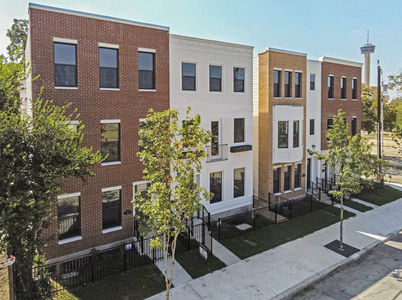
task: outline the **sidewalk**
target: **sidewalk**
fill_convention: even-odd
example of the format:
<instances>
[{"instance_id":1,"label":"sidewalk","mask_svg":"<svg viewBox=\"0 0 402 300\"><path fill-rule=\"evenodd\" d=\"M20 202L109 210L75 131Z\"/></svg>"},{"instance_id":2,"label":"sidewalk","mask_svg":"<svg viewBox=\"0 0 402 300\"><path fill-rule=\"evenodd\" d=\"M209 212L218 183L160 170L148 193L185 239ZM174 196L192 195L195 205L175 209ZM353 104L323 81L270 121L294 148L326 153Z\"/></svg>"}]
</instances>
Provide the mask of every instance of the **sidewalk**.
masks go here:
<instances>
[{"instance_id":1,"label":"sidewalk","mask_svg":"<svg viewBox=\"0 0 402 300\"><path fill-rule=\"evenodd\" d=\"M379 243L385 241L389 237L396 235L398 231L402 229L402 199L377 207L371 210L344 221L344 242L349 245L361 250L347 259L323 246L339 238L339 222L297 240L279 246L241 261L236 262L220 270L175 287L171 291L171 299L177 300L224 299L282 299L312 284L340 266L356 259ZM147 299L154 300L165 299L164 292ZM392 184L392 186L402 190L402 186L397 186Z\"/></svg>"}]
</instances>

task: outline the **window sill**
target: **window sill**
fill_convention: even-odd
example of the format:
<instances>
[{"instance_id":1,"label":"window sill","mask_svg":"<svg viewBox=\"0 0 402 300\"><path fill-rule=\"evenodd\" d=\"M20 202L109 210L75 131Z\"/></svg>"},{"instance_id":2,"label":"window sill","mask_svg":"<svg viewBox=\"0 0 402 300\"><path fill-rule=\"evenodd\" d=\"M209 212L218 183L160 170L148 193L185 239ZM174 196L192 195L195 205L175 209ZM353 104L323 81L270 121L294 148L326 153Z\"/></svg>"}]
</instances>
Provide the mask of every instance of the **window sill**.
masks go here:
<instances>
[{"instance_id":1,"label":"window sill","mask_svg":"<svg viewBox=\"0 0 402 300\"><path fill-rule=\"evenodd\" d=\"M299 188L294 188L294 191L298 191L302 189L301 187L297 187Z\"/></svg>"},{"instance_id":2,"label":"window sill","mask_svg":"<svg viewBox=\"0 0 402 300\"><path fill-rule=\"evenodd\" d=\"M121 161L115 161L111 162L105 162L101 163L101 166L103 166L116 165L121 164Z\"/></svg>"},{"instance_id":3,"label":"window sill","mask_svg":"<svg viewBox=\"0 0 402 300\"><path fill-rule=\"evenodd\" d=\"M302 99L302 97L295 97L295 99Z\"/></svg>"},{"instance_id":4,"label":"window sill","mask_svg":"<svg viewBox=\"0 0 402 300\"><path fill-rule=\"evenodd\" d=\"M284 191L284 195L285 194L292 192L291 190L288 190Z\"/></svg>"},{"instance_id":5,"label":"window sill","mask_svg":"<svg viewBox=\"0 0 402 300\"><path fill-rule=\"evenodd\" d=\"M275 97L274 95L274 99L282 99L282 97Z\"/></svg>"},{"instance_id":6,"label":"window sill","mask_svg":"<svg viewBox=\"0 0 402 300\"><path fill-rule=\"evenodd\" d=\"M280 196L282 194L280 193L275 193L272 195L276 196Z\"/></svg>"},{"instance_id":7,"label":"window sill","mask_svg":"<svg viewBox=\"0 0 402 300\"><path fill-rule=\"evenodd\" d=\"M102 233L105 234L110 232L119 231L117 230L122 230L122 226L115 226L117 227L113 227L102 230Z\"/></svg>"},{"instance_id":8,"label":"window sill","mask_svg":"<svg viewBox=\"0 0 402 300\"><path fill-rule=\"evenodd\" d=\"M239 92L233 91L233 94L246 94L246 92L244 91L240 92L239 90Z\"/></svg>"},{"instance_id":9,"label":"window sill","mask_svg":"<svg viewBox=\"0 0 402 300\"><path fill-rule=\"evenodd\" d=\"M80 240L82 240L82 237L80 236L74 236L76 237L72 237L64 239L58 241L58 244L61 245L73 242Z\"/></svg>"},{"instance_id":10,"label":"window sill","mask_svg":"<svg viewBox=\"0 0 402 300\"><path fill-rule=\"evenodd\" d=\"M140 92L156 92L156 89L139 89Z\"/></svg>"},{"instance_id":11,"label":"window sill","mask_svg":"<svg viewBox=\"0 0 402 300\"><path fill-rule=\"evenodd\" d=\"M293 99L293 97L286 97L284 98L288 100Z\"/></svg>"},{"instance_id":12,"label":"window sill","mask_svg":"<svg viewBox=\"0 0 402 300\"><path fill-rule=\"evenodd\" d=\"M341 100L346 101L348 99L342 98L341 99Z\"/></svg>"},{"instance_id":13,"label":"window sill","mask_svg":"<svg viewBox=\"0 0 402 300\"><path fill-rule=\"evenodd\" d=\"M353 99L352 97L352 101L358 101L358 99Z\"/></svg>"},{"instance_id":14,"label":"window sill","mask_svg":"<svg viewBox=\"0 0 402 300\"><path fill-rule=\"evenodd\" d=\"M333 98L328 98L328 100L336 100Z\"/></svg>"},{"instance_id":15,"label":"window sill","mask_svg":"<svg viewBox=\"0 0 402 300\"><path fill-rule=\"evenodd\" d=\"M100 88L101 92L102 90L105 91L120 91L120 88Z\"/></svg>"},{"instance_id":16,"label":"window sill","mask_svg":"<svg viewBox=\"0 0 402 300\"><path fill-rule=\"evenodd\" d=\"M72 90L76 90L79 88L77 87L69 87L59 86L55 86L55 89L61 89Z\"/></svg>"}]
</instances>

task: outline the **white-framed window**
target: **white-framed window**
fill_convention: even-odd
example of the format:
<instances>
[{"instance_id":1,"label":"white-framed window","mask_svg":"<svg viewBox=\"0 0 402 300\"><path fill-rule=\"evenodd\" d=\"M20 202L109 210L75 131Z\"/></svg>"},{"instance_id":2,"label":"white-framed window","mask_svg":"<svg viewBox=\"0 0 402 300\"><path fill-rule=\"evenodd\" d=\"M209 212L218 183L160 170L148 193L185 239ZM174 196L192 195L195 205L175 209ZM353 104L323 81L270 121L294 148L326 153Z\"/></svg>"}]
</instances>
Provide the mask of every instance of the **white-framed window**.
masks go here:
<instances>
[{"instance_id":1,"label":"white-framed window","mask_svg":"<svg viewBox=\"0 0 402 300\"><path fill-rule=\"evenodd\" d=\"M154 90L156 86L155 81L155 53L149 52L145 52L139 51L138 54L138 77L139 89L142 90Z\"/></svg>"},{"instance_id":2,"label":"white-framed window","mask_svg":"<svg viewBox=\"0 0 402 300\"><path fill-rule=\"evenodd\" d=\"M333 75L329 75L328 78L328 86L327 84L328 92L328 97L329 99L333 99L334 97L334 77Z\"/></svg>"},{"instance_id":3,"label":"white-framed window","mask_svg":"<svg viewBox=\"0 0 402 300\"><path fill-rule=\"evenodd\" d=\"M58 42L55 39L53 44L54 52L54 83L55 87L74 88L78 87L77 86L77 43L72 43Z\"/></svg>"},{"instance_id":4,"label":"white-framed window","mask_svg":"<svg viewBox=\"0 0 402 300\"><path fill-rule=\"evenodd\" d=\"M341 99L347 99L347 78L343 76L341 78Z\"/></svg>"},{"instance_id":5,"label":"white-framed window","mask_svg":"<svg viewBox=\"0 0 402 300\"><path fill-rule=\"evenodd\" d=\"M281 77L282 71L280 70L275 70L274 68L274 97L281 97Z\"/></svg>"},{"instance_id":6,"label":"white-framed window","mask_svg":"<svg viewBox=\"0 0 402 300\"><path fill-rule=\"evenodd\" d=\"M102 227L104 231L108 229L117 227L121 227L122 214L121 211L121 194L122 186L114 186L116 187L102 188Z\"/></svg>"},{"instance_id":7,"label":"white-framed window","mask_svg":"<svg viewBox=\"0 0 402 300\"><path fill-rule=\"evenodd\" d=\"M295 120L294 122L293 120L293 148L295 148L299 147L300 143L300 122L299 120Z\"/></svg>"},{"instance_id":8,"label":"white-framed window","mask_svg":"<svg viewBox=\"0 0 402 300\"><path fill-rule=\"evenodd\" d=\"M61 240L77 237L81 235L81 225L80 208L80 204L81 192L68 194L57 196L58 210L58 225L59 233L58 237L60 241Z\"/></svg>"},{"instance_id":9,"label":"white-framed window","mask_svg":"<svg viewBox=\"0 0 402 300\"><path fill-rule=\"evenodd\" d=\"M210 179L209 186L210 190L209 192L214 194L212 199L210 201L211 204L218 203L223 201L223 186L222 188L223 182L223 173L222 171L219 171L215 172L211 172L210 175Z\"/></svg>"},{"instance_id":10,"label":"white-framed window","mask_svg":"<svg viewBox=\"0 0 402 300\"><path fill-rule=\"evenodd\" d=\"M288 144L289 126L289 121L278 121L278 148L288 148Z\"/></svg>"},{"instance_id":11,"label":"white-framed window","mask_svg":"<svg viewBox=\"0 0 402 300\"><path fill-rule=\"evenodd\" d=\"M302 96L302 73L300 72L295 72L295 98L301 98Z\"/></svg>"},{"instance_id":12,"label":"white-framed window","mask_svg":"<svg viewBox=\"0 0 402 300\"><path fill-rule=\"evenodd\" d=\"M310 74L310 91L314 91L315 89L315 74Z\"/></svg>"},{"instance_id":13,"label":"white-framed window","mask_svg":"<svg viewBox=\"0 0 402 300\"><path fill-rule=\"evenodd\" d=\"M182 63L181 61L182 82L182 91L196 91L196 72L197 64L194 62L187 62L183 61Z\"/></svg>"},{"instance_id":14,"label":"white-framed window","mask_svg":"<svg viewBox=\"0 0 402 300\"><path fill-rule=\"evenodd\" d=\"M245 141L245 119L243 118L235 118L234 121L234 143L240 143Z\"/></svg>"},{"instance_id":15,"label":"white-framed window","mask_svg":"<svg viewBox=\"0 0 402 300\"><path fill-rule=\"evenodd\" d=\"M234 92L237 93L245 92L245 88L244 84L245 78L245 68L243 67L235 67L233 68L234 86Z\"/></svg>"},{"instance_id":16,"label":"white-framed window","mask_svg":"<svg viewBox=\"0 0 402 300\"><path fill-rule=\"evenodd\" d=\"M222 92L222 66L220 65L211 65L213 64L209 65L209 91L212 92Z\"/></svg>"},{"instance_id":17,"label":"white-framed window","mask_svg":"<svg viewBox=\"0 0 402 300\"><path fill-rule=\"evenodd\" d=\"M310 135L315 135L315 119L310 119L309 126L309 131Z\"/></svg>"},{"instance_id":18,"label":"white-framed window","mask_svg":"<svg viewBox=\"0 0 402 300\"><path fill-rule=\"evenodd\" d=\"M105 165L113 163L120 162L121 159L120 154L120 119L114 120L101 120L101 152L102 156L107 158L102 162L102 165Z\"/></svg>"},{"instance_id":19,"label":"white-framed window","mask_svg":"<svg viewBox=\"0 0 402 300\"><path fill-rule=\"evenodd\" d=\"M243 167L239 168L235 168L233 172L233 180L234 178L233 185L234 190L233 194L233 198L236 198L241 197L245 195L245 168Z\"/></svg>"},{"instance_id":20,"label":"white-framed window","mask_svg":"<svg viewBox=\"0 0 402 300\"><path fill-rule=\"evenodd\" d=\"M357 85L358 81L357 78L353 78L352 81L352 98L353 100L357 100L357 95L358 83Z\"/></svg>"},{"instance_id":21,"label":"white-framed window","mask_svg":"<svg viewBox=\"0 0 402 300\"><path fill-rule=\"evenodd\" d=\"M107 48L103 45L99 47L99 83L101 89L119 89L119 78L118 59L119 49L114 47Z\"/></svg>"}]
</instances>

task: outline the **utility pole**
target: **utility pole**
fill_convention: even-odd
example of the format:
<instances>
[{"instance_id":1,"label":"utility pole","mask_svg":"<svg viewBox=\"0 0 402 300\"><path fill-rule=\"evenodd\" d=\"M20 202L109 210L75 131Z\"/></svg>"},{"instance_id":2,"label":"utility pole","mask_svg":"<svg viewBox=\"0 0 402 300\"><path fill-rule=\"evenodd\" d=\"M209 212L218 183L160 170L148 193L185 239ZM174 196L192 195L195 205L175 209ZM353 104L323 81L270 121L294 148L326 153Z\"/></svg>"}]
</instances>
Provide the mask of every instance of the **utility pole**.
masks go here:
<instances>
[{"instance_id":1,"label":"utility pole","mask_svg":"<svg viewBox=\"0 0 402 300\"><path fill-rule=\"evenodd\" d=\"M379 64L379 59L377 62L377 72L378 70L377 79L377 129L377 143L378 155L378 159L381 159L382 155L381 154L381 107L381 76L382 72L381 68ZM382 171L380 166L379 173L379 178L380 184L382 181Z\"/></svg>"}]
</instances>

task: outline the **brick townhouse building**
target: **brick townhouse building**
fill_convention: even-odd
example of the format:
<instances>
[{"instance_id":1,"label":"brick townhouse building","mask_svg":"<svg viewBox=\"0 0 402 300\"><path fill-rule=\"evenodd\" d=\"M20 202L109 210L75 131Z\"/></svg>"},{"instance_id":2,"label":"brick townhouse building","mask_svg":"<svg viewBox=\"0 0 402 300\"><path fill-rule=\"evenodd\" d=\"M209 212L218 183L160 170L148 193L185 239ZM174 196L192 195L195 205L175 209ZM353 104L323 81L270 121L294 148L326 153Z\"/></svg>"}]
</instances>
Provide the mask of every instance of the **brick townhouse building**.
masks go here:
<instances>
[{"instance_id":1,"label":"brick townhouse building","mask_svg":"<svg viewBox=\"0 0 402 300\"><path fill-rule=\"evenodd\" d=\"M97 174L85 184L76 179L68 180L58 200L58 205L52 208L53 215L58 216L58 220L53 220L47 233L51 234L59 230L58 239L49 242L46 251L48 259L58 257L127 239L133 237L133 206L131 202L136 191L143 191L147 187L143 180L143 165L136 155L139 150L138 141L141 120L145 118L149 107L159 112L169 108L169 28L165 27L34 4L29 4L29 21L30 25L26 51L27 61L33 69L27 81L27 98L36 99L42 86L44 99L53 99L56 106L71 103L71 111L76 108L80 120L74 120L73 125L81 121L85 126L83 144L109 157L91 170ZM33 111L28 103L27 111L30 115ZM40 74L39 79L31 80Z\"/></svg>"}]
</instances>

